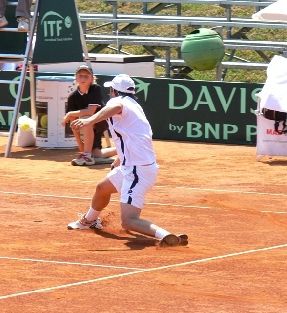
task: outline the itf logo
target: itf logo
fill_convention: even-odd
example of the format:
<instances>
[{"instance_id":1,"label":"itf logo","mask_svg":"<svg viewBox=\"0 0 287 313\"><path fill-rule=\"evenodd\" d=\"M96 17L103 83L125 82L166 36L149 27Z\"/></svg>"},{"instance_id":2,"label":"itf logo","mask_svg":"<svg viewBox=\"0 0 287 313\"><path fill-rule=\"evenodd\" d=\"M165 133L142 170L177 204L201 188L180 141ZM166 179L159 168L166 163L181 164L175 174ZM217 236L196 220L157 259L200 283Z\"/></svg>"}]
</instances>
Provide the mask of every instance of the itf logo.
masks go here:
<instances>
[{"instance_id":1,"label":"itf logo","mask_svg":"<svg viewBox=\"0 0 287 313\"><path fill-rule=\"evenodd\" d=\"M41 24L43 32L44 40L47 41L67 41L72 40L72 35L70 30L72 26L72 20L70 16L63 17L63 16L58 13L54 11L47 11L49 12L45 13L41 20Z\"/></svg>"}]
</instances>

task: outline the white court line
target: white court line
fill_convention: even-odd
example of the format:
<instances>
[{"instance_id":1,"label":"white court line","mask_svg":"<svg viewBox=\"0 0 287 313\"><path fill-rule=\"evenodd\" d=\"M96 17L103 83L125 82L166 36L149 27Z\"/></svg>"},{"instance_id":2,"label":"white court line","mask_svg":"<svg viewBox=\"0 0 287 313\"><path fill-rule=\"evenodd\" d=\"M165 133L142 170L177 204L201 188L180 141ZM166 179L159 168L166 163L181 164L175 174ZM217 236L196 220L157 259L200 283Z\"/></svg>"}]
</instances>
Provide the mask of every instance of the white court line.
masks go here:
<instances>
[{"instance_id":1,"label":"white court line","mask_svg":"<svg viewBox=\"0 0 287 313\"><path fill-rule=\"evenodd\" d=\"M19 192L1 191L0 189L0 193L5 194L19 195L23 195L35 197L46 197L57 198L72 199L87 200L91 200L91 197L85 197L73 196L59 195L47 194L33 193Z\"/></svg>"},{"instance_id":2,"label":"white court line","mask_svg":"<svg viewBox=\"0 0 287 313\"><path fill-rule=\"evenodd\" d=\"M87 200L91 200L91 197L86 197L72 196L62 195L42 194L35 193L17 192L1 191L0 189L0 194L24 195L34 197L40 197L57 198L70 199ZM193 205L184 205L167 203L147 202L146 203L147 205L162 206L174 207L187 208L203 209L218 210L222 210L223 208L205 206ZM287 211L280 211L262 210L257 211L263 213L283 214L287 214ZM119 200L111 200L111 202L114 202L119 203ZM240 211L250 211L247 209L240 209Z\"/></svg>"},{"instance_id":3,"label":"white court line","mask_svg":"<svg viewBox=\"0 0 287 313\"><path fill-rule=\"evenodd\" d=\"M283 193L273 193L263 192L251 191L233 190L222 189L206 188L196 187L182 186L178 186L172 187L174 186L160 185L156 185L155 188L166 188L168 187L176 189L184 189L200 191L214 192L227 193L231 193L250 194L260 195L277 196L287 196L287 194Z\"/></svg>"},{"instance_id":4,"label":"white court line","mask_svg":"<svg viewBox=\"0 0 287 313\"><path fill-rule=\"evenodd\" d=\"M19 195L23 195L35 197L42 197L59 198L70 199L87 200L91 200L91 197L87 197L71 196L63 195L43 194L33 193L19 192L1 191L0 189L0 193L5 194ZM147 202L145 203L150 205L167 206L180 207L185 208L183 207L192 208L196 208L213 209L213 208L206 206L198 207L200 206L192 205L184 205L164 203L159 203ZM115 202L119 203L119 200L111 200L111 202Z\"/></svg>"},{"instance_id":5,"label":"white court line","mask_svg":"<svg viewBox=\"0 0 287 313\"><path fill-rule=\"evenodd\" d=\"M283 248L287 248L287 244L278 245L269 247L255 249L239 252L218 256L200 259L186 262L157 267L153 268L145 269L129 272L107 276L96 278L94 279L67 284L51 287L34 290L27 291L0 296L0 300L37 293L49 292L51 291L77 286L88 284L96 283L96 282L108 280L137 274L158 271L173 268L190 265L194 264L201 263L228 258L238 256L254 253L267 251L277 249Z\"/></svg>"},{"instance_id":6,"label":"white court line","mask_svg":"<svg viewBox=\"0 0 287 313\"><path fill-rule=\"evenodd\" d=\"M249 191L226 189L206 188L197 187L183 186L162 185L156 185L152 188L163 188L182 189L191 190L202 191L211 192L230 193L251 194L259 195L276 196L280 196L287 197L287 193L271 193L267 192ZM63 181L67 182L65 178L56 178L44 177L40 177L36 179L40 181L43 180ZM96 184L95 180L85 180L73 179L69 179L69 182L91 183L92 183ZM17 176L17 178L22 178L26 180L28 176ZM9 175L6 174L2 176L10 176L14 178L14 175Z\"/></svg>"},{"instance_id":7,"label":"white court line","mask_svg":"<svg viewBox=\"0 0 287 313\"><path fill-rule=\"evenodd\" d=\"M4 256L0 256L0 259L22 261L34 262L47 263L57 264L68 265L76 265L90 267L97 267L106 268L117 269L136 270L144 270L141 268L137 268L120 266L104 265L95 264L91 263L87 263L73 262L63 261L45 260L41 259L23 258L10 257Z\"/></svg>"}]
</instances>

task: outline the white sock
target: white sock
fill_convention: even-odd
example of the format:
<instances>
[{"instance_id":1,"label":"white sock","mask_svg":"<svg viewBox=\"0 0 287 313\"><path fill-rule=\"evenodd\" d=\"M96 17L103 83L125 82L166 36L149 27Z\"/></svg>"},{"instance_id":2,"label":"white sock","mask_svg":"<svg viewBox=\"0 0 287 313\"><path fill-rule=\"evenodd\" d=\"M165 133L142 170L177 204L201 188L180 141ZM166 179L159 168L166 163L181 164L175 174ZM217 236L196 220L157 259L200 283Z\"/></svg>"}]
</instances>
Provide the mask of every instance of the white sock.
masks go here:
<instances>
[{"instance_id":1,"label":"white sock","mask_svg":"<svg viewBox=\"0 0 287 313\"><path fill-rule=\"evenodd\" d=\"M88 221L92 222L90 221L94 221L100 216L98 215L102 212L101 211L97 211L91 207L90 207L88 211L85 215L85 217Z\"/></svg>"},{"instance_id":2,"label":"white sock","mask_svg":"<svg viewBox=\"0 0 287 313\"><path fill-rule=\"evenodd\" d=\"M161 239L170 234L171 233L163 229L158 227L156 230L155 234L155 238L160 239Z\"/></svg>"}]
</instances>

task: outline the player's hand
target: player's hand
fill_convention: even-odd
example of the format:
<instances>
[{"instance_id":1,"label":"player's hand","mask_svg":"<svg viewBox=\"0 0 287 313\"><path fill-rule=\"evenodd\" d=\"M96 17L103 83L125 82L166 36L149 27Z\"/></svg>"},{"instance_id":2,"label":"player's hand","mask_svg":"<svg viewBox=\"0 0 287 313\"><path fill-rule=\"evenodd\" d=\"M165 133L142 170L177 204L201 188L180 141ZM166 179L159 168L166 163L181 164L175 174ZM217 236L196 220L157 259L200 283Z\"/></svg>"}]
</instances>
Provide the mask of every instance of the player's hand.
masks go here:
<instances>
[{"instance_id":1,"label":"player's hand","mask_svg":"<svg viewBox=\"0 0 287 313\"><path fill-rule=\"evenodd\" d=\"M120 159L117 157L111 165L111 170L115 169L114 168L119 166L120 164Z\"/></svg>"},{"instance_id":2,"label":"player's hand","mask_svg":"<svg viewBox=\"0 0 287 313\"><path fill-rule=\"evenodd\" d=\"M77 129L87 126L89 123L88 119L77 119L71 122L71 126L73 129Z\"/></svg>"}]
</instances>

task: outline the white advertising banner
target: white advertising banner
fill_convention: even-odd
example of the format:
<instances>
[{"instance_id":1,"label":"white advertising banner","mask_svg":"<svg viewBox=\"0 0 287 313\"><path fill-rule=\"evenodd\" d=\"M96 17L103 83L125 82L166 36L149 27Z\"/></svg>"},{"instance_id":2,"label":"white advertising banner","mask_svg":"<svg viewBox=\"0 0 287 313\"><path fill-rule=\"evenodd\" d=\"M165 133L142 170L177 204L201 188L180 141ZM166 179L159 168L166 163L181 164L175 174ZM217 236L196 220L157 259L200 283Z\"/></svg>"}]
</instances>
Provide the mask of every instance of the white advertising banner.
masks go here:
<instances>
[{"instance_id":1,"label":"white advertising banner","mask_svg":"<svg viewBox=\"0 0 287 313\"><path fill-rule=\"evenodd\" d=\"M37 118L36 133L36 146L42 147L59 148L71 148L77 146L76 141L68 124L65 127L61 124L66 111L67 100L68 96L75 88L74 79L73 77L59 76L44 76L42 77L37 77L36 84L36 114Z\"/></svg>"},{"instance_id":2,"label":"white advertising banner","mask_svg":"<svg viewBox=\"0 0 287 313\"><path fill-rule=\"evenodd\" d=\"M256 154L259 155L266 156L264 155L271 156L287 156L287 134L279 134L275 131L274 126L275 121L267 119L261 115L257 115L257 145Z\"/></svg>"}]
</instances>

